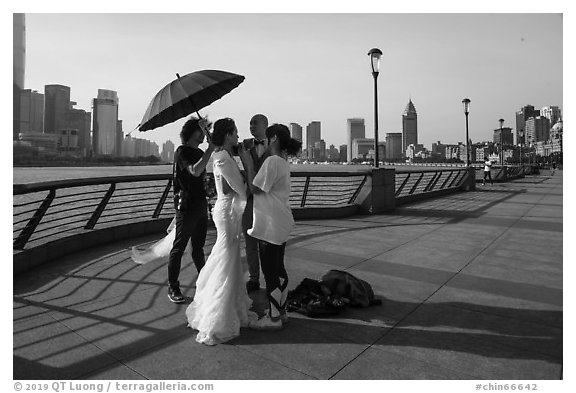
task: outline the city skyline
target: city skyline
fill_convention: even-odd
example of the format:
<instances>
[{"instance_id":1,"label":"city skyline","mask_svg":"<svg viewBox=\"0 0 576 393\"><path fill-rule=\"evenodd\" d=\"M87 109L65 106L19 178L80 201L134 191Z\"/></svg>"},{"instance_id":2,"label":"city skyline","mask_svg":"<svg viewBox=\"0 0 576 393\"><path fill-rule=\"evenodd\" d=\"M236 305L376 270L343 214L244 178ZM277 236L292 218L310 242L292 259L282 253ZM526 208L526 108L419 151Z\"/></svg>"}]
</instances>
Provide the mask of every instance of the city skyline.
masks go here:
<instances>
[{"instance_id":1,"label":"city skyline","mask_svg":"<svg viewBox=\"0 0 576 393\"><path fill-rule=\"evenodd\" d=\"M70 85L77 107L90 111L90 100L98 89L115 90L122 99L118 117L123 120L125 134L136 129L153 94L179 74L212 67L246 75L246 81L234 91L200 112L212 119L229 116L236 120L241 137L249 137L248 120L255 113L265 113L271 122L307 124L319 120L322 125L322 139L337 146L346 143L347 118L365 118L366 137L373 137L373 89L367 50L375 45L383 51L379 81L379 134L402 132L402 115L407 101L412 100L418 109L418 139L427 147L439 140L449 144L464 141L464 117L460 100L465 97L471 98L470 137L474 142L490 140L499 118L505 118L505 126L515 127L515 112L528 103L538 108L554 104L562 109L562 14L279 14L184 14L26 14L26 69L25 88L41 91L45 84ZM146 133L132 131L132 137L151 139L160 145L166 141L179 142L180 121ZM97 35L83 36L81 45L72 33L90 29L105 22L108 27ZM539 53L519 68L518 60L531 53ZM189 51L184 36L196 36ZM337 29L344 24L353 30L345 34ZM160 47L157 54L147 53L153 47ZM275 57L266 50L274 46ZM223 27L215 30L208 27L217 24ZM246 50L257 56L245 56ZM293 30L296 23L303 29ZM125 46L133 49L127 55Z\"/></svg>"}]
</instances>

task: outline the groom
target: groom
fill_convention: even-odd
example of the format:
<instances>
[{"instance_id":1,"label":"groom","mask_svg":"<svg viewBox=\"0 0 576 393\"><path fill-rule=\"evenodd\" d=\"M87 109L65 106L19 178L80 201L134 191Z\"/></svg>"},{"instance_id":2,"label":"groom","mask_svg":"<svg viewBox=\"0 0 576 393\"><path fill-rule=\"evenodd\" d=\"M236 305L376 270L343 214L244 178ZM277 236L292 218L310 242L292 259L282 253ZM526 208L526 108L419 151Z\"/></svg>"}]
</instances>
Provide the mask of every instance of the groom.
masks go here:
<instances>
[{"instance_id":1,"label":"groom","mask_svg":"<svg viewBox=\"0 0 576 393\"><path fill-rule=\"evenodd\" d=\"M180 134L182 145L178 147L174 155L173 174L173 184L176 213L176 227L175 238L168 262L168 279L169 283L168 294L169 300L174 303L183 303L185 299L181 292L178 281L181 265L181 259L187 244L191 239L192 253L192 259L199 273L205 263L205 257L203 249L206 237L208 220L206 192L204 186L204 179L206 175L206 166L215 147L208 136L208 147L205 153L198 146L204 142L204 137L209 126L206 119L199 119L192 117L184 125Z\"/></svg>"},{"instance_id":2,"label":"groom","mask_svg":"<svg viewBox=\"0 0 576 393\"><path fill-rule=\"evenodd\" d=\"M260 264L258 240L247 234L248 229L252 228L253 220L253 207L254 199L253 194L249 193L245 210L242 219L242 223L246 247L246 257L249 268L249 280L246 284L247 292L249 293L260 289L259 279L260 269ZM266 116L262 114L255 114L250 121L250 131L253 137L243 141L243 146L249 153L254 166L255 172L257 173L265 159L268 157L267 146L266 130L268 126L268 120Z\"/></svg>"}]
</instances>

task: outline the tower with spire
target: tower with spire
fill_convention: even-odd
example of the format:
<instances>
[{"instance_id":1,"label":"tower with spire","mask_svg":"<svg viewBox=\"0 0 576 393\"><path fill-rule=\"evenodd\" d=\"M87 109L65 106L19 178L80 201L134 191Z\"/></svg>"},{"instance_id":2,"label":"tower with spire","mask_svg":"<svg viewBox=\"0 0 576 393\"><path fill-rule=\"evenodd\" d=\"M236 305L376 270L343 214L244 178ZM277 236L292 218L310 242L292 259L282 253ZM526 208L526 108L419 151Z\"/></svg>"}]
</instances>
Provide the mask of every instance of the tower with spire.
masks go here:
<instances>
[{"instance_id":1,"label":"tower with spire","mask_svg":"<svg viewBox=\"0 0 576 393\"><path fill-rule=\"evenodd\" d=\"M402 116L402 153L404 157L406 150L407 146L411 144L418 145L417 124L417 112L410 98L409 103L408 103Z\"/></svg>"}]
</instances>

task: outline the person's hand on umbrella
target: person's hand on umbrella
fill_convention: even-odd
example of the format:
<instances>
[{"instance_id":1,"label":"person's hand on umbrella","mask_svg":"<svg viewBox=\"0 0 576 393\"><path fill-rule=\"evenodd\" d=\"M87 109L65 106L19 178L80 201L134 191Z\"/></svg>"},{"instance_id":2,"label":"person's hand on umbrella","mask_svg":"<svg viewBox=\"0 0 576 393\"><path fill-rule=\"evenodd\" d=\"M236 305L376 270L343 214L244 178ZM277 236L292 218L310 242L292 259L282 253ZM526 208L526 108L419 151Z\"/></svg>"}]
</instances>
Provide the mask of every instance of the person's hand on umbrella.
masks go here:
<instances>
[{"instance_id":1,"label":"person's hand on umbrella","mask_svg":"<svg viewBox=\"0 0 576 393\"><path fill-rule=\"evenodd\" d=\"M206 140L210 148L213 150L215 147L212 142L212 137L210 133L210 131L212 124L206 117L200 117L198 124L204 133L206 137Z\"/></svg>"}]
</instances>

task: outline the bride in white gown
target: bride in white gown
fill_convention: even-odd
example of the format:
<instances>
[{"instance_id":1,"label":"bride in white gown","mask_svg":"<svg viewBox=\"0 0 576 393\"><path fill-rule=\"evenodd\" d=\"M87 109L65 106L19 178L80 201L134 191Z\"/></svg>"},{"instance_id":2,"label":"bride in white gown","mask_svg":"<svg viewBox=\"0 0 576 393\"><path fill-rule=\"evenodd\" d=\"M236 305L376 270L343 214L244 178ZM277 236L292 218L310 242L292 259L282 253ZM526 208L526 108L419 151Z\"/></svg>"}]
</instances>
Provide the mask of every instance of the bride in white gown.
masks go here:
<instances>
[{"instance_id":1,"label":"bride in white gown","mask_svg":"<svg viewBox=\"0 0 576 393\"><path fill-rule=\"evenodd\" d=\"M247 327L250 320L257 320L257 315L249 310L252 305L252 301L246 291L244 272L240 257L240 234L242 233L241 218L246 202L246 185L236 162L232 157L232 147L238 144L238 133L233 120L226 118L215 121L212 141L217 147L213 155L213 170L217 193L217 199L212 212L212 216L217 230L217 239L208 258L197 279L194 299L186 311L189 327L198 330L196 341L210 345L226 342L239 335L240 327Z\"/></svg>"}]
</instances>

